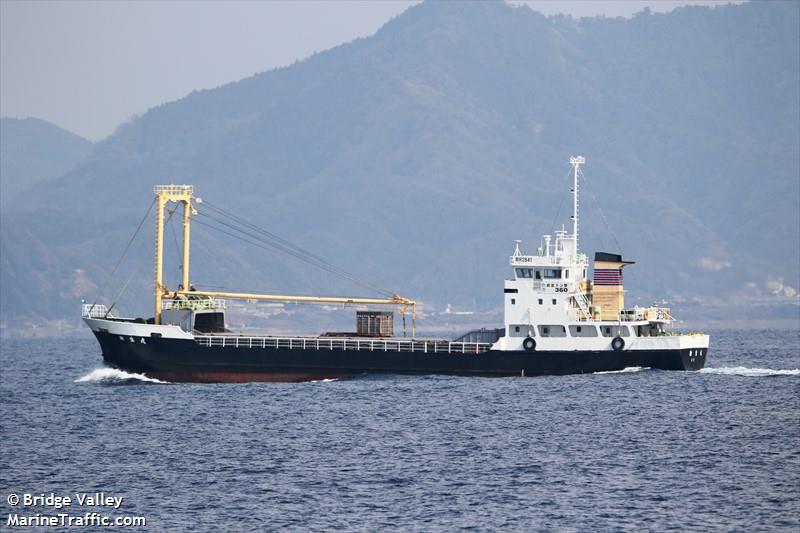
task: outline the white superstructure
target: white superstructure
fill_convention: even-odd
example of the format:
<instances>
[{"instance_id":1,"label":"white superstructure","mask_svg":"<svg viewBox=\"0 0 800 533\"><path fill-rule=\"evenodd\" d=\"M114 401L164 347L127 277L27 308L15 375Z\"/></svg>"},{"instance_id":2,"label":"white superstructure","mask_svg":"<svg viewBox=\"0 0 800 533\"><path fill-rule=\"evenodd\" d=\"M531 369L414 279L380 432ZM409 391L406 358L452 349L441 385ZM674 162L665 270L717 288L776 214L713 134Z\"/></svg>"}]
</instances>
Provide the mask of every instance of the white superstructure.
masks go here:
<instances>
[{"instance_id":1,"label":"white superstructure","mask_svg":"<svg viewBox=\"0 0 800 533\"><path fill-rule=\"evenodd\" d=\"M573 169L573 195L572 234L562 228L553 235L544 235L535 255L523 253L519 239L509 260L512 276L504 282L504 334L492 348L499 350L553 351L658 350L708 348L708 335L675 335L665 329L673 322L669 308L657 307L625 309L622 270L632 262L623 261L619 254L596 253L593 268L593 281L589 277L588 258L578 250L578 193L580 166L585 163L585 157L578 156L569 158Z\"/></svg>"}]
</instances>

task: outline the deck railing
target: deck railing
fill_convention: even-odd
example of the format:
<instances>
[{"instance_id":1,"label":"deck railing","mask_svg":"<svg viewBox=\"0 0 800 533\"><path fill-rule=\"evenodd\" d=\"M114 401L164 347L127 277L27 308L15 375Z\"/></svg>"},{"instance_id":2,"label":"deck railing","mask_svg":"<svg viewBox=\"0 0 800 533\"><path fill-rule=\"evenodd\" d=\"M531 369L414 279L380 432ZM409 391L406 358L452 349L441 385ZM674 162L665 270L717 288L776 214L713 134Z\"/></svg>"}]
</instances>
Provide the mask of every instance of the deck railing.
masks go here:
<instances>
[{"instance_id":1,"label":"deck railing","mask_svg":"<svg viewBox=\"0 0 800 533\"><path fill-rule=\"evenodd\" d=\"M670 308L652 306L654 307L626 309L620 312L620 320L624 322L633 321L640 321L645 320L654 321L669 322L673 321Z\"/></svg>"},{"instance_id":2,"label":"deck railing","mask_svg":"<svg viewBox=\"0 0 800 533\"><path fill-rule=\"evenodd\" d=\"M174 194L186 194L193 195L193 185L181 185L171 184L169 185L158 185L154 186L154 193L157 195L161 193Z\"/></svg>"},{"instance_id":3,"label":"deck railing","mask_svg":"<svg viewBox=\"0 0 800 533\"><path fill-rule=\"evenodd\" d=\"M111 316L108 311L108 309L105 305L101 304L94 304L82 303L82 309L81 316L85 318L105 318L108 313L110 317Z\"/></svg>"},{"instance_id":4,"label":"deck railing","mask_svg":"<svg viewBox=\"0 0 800 533\"><path fill-rule=\"evenodd\" d=\"M226 310L226 300L222 299L217 299L205 297L199 297L195 298L169 299L162 300L162 310Z\"/></svg>"},{"instance_id":5,"label":"deck railing","mask_svg":"<svg viewBox=\"0 0 800 533\"><path fill-rule=\"evenodd\" d=\"M329 338L305 337L260 337L229 335L195 335L195 340L199 345L209 347L260 348L311 350L352 350L404 352L478 354L488 351L492 343L468 342L459 342L424 340L380 339Z\"/></svg>"}]
</instances>

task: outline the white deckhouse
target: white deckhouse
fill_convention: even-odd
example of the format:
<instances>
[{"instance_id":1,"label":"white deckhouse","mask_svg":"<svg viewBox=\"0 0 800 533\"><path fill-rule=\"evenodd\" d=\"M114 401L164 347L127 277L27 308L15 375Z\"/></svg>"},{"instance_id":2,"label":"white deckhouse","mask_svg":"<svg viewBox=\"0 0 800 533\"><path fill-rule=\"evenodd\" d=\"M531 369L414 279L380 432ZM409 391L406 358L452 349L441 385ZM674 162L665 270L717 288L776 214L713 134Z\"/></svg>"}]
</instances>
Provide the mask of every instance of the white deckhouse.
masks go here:
<instances>
[{"instance_id":1,"label":"white deckhouse","mask_svg":"<svg viewBox=\"0 0 800 533\"><path fill-rule=\"evenodd\" d=\"M620 255L601 252L594 254L593 279L589 279L589 264L585 254L578 252L578 191L580 168L586 158L578 156L569 158L573 169L573 195L572 234L563 229L555 232L555 236L544 235L535 255L527 255L520 250L521 241L517 240L509 261L513 276L505 281L504 290L505 335L499 338L492 349L508 351L621 351L690 349L690 357L702 355L708 347L710 336L697 334L677 335L667 330L673 321L669 309L660 306L624 308L623 268L633 262L623 261Z\"/></svg>"}]
</instances>

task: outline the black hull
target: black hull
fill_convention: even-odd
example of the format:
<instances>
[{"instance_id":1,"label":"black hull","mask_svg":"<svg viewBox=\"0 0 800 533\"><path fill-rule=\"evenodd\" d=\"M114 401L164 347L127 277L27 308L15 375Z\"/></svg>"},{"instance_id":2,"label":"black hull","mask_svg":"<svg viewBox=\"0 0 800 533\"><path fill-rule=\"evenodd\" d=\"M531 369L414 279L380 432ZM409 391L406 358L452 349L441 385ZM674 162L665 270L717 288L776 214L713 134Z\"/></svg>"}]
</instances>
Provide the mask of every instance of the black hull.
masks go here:
<instances>
[{"instance_id":1,"label":"black hull","mask_svg":"<svg viewBox=\"0 0 800 533\"><path fill-rule=\"evenodd\" d=\"M191 340L155 338L135 339L139 342L121 342L117 335L95 331L106 363L122 370L172 382L212 382L299 381L353 376L367 373L427 375L431 374L498 377L515 376L562 375L622 370L627 367L647 367L668 370L698 370L704 366L707 349L614 351L491 351L479 353L437 353L355 350L212 347L202 346Z\"/></svg>"}]
</instances>

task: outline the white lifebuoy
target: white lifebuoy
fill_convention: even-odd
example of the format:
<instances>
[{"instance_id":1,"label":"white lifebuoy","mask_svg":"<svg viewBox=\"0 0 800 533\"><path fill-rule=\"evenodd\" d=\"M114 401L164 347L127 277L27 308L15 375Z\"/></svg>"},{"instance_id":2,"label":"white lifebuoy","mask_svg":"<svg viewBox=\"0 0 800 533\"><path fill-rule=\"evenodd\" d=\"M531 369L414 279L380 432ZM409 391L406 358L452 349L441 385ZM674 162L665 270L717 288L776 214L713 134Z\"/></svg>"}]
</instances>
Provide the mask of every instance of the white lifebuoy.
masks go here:
<instances>
[{"instance_id":1,"label":"white lifebuoy","mask_svg":"<svg viewBox=\"0 0 800 533\"><path fill-rule=\"evenodd\" d=\"M527 337L523 342L523 349L526 351L530 352L535 350L536 348L536 343L534 339L530 337Z\"/></svg>"},{"instance_id":2,"label":"white lifebuoy","mask_svg":"<svg viewBox=\"0 0 800 533\"><path fill-rule=\"evenodd\" d=\"M612 341L611 345L613 350L616 351L620 351L624 349L625 345L625 341L621 337L617 336Z\"/></svg>"}]
</instances>

